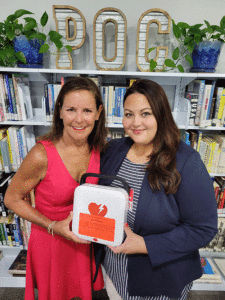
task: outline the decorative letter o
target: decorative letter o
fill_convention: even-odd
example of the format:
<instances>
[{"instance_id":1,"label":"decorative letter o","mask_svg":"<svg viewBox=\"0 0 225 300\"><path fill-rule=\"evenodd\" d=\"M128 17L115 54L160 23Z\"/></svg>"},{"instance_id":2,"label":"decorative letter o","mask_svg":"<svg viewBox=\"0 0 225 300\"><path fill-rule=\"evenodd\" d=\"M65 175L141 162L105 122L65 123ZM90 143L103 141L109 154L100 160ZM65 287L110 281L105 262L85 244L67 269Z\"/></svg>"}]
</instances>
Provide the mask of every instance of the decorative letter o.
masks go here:
<instances>
[{"instance_id":1,"label":"decorative letter o","mask_svg":"<svg viewBox=\"0 0 225 300\"><path fill-rule=\"evenodd\" d=\"M126 43L127 27L127 23L125 15L119 10L114 8L105 8L99 11L95 16L93 24L93 39L94 43L93 47L94 53L94 60L96 67L100 70L121 70L125 64L126 56ZM115 23L115 54L113 58L107 59L105 55L105 33L104 35L105 25L110 22Z\"/></svg>"}]
</instances>

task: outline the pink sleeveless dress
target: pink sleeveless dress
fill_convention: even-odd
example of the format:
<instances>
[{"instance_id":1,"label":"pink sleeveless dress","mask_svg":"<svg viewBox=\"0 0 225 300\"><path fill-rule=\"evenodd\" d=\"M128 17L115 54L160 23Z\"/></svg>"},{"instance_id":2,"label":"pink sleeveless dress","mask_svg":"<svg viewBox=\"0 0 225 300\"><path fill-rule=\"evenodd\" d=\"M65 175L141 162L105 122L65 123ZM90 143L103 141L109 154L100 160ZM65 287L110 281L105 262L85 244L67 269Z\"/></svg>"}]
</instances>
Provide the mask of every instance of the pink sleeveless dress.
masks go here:
<instances>
[{"instance_id":1,"label":"pink sleeveless dress","mask_svg":"<svg viewBox=\"0 0 225 300\"><path fill-rule=\"evenodd\" d=\"M95 265L91 245L74 243L58 235L53 236L48 234L47 230L32 223L27 258L26 279L25 300L35 300L34 288L38 289L38 300L69 300L74 297L79 297L83 300L92 300L92 289L97 290L102 289L104 285L102 273L100 271L97 279L93 286L92 281L95 271ZM41 141L46 151L48 159L48 166L45 178L36 186L35 193L35 204L38 211L53 221L65 220L73 209L73 204L74 190L79 184L72 177L66 168L53 143L46 141ZM98 151L93 150L91 156L87 172L100 173L100 155ZM98 180L97 178L87 178L86 182L96 184Z\"/></svg>"}]
</instances>

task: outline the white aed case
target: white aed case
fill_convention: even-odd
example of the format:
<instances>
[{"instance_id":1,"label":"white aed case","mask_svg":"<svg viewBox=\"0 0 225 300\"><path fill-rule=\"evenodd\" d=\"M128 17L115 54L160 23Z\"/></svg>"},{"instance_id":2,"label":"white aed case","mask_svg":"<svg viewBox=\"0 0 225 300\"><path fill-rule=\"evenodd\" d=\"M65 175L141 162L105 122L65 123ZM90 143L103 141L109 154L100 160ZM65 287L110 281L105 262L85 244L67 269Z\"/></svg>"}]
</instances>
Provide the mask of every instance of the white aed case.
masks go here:
<instances>
[{"instance_id":1,"label":"white aed case","mask_svg":"<svg viewBox=\"0 0 225 300\"><path fill-rule=\"evenodd\" d=\"M83 239L90 241L112 246L117 246L122 243L124 236L124 222L126 224L129 199L129 186L126 181L117 176L108 176L92 173L85 173L81 179L81 184L75 189L74 196L73 218L72 223L72 230L74 234ZM124 188L106 186L84 183L86 178L87 177L96 177L120 180L123 184Z\"/></svg>"}]
</instances>

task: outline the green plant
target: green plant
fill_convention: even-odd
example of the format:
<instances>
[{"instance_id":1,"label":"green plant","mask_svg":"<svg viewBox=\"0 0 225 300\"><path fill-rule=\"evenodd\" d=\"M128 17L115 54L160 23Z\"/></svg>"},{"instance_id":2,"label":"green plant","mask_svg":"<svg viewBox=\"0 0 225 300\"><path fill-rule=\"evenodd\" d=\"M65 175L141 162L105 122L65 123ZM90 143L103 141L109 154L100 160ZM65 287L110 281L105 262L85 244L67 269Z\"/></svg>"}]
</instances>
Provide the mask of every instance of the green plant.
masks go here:
<instances>
[{"instance_id":1,"label":"green plant","mask_svg":"<svg viewBox=\"0 0 225 300\"><path fill-rule=\"evenodd\" d=\"M19 35L24 35L30 40L34 38L38 39L41 45L39 53L43 53L48 51L50 46L48 45L52 42L54 43L58 51L59 51L63 48L62 37L59 33L53 30L49 31L46 35L44 32L45 27L48 21L48 13L44 12L40 20L40 24L32 17L24 17L24 23L19 23L19 18L25 15L33 15L33 13L26 10L20 9L13 14L8 16L5 21L0 23L0 66L15 66L18 61L23 61L21 62L26 63L26 58L22 52L15 52L13 42L14 38ZM66 45L65 47L71 52L72 50L71 46Z\"/></svg>"},{"instance_id":2,"label":"green plant","mask_svg":"<svg viewBox=\"0 0 225 300\"><path fill-rule=\"evenodd\" d=\"M168 71L172 70L177 69L181 72L185 72L181 62L184 58L192 67L193 63L190 53L191 55L193 51L195 46L201 42L206 41L218 41L225 42L225 16L223 16L220 22L220 26L216 25L211 25L208 21L204 20L205 26L206 27L202 28L203 24L196 24L191 26L184 22L180 22L176 24L174 20L172 20L173 28L173 33L179 45L174 49L172 55L172 59L166 59L164 67L161 71ZM154 59L150 59L150 71L157 71L157 63ZM155 49L155 47L151 47L153 48L149 48L148 53L149 53Z\"/></svg>"}]
</instances>

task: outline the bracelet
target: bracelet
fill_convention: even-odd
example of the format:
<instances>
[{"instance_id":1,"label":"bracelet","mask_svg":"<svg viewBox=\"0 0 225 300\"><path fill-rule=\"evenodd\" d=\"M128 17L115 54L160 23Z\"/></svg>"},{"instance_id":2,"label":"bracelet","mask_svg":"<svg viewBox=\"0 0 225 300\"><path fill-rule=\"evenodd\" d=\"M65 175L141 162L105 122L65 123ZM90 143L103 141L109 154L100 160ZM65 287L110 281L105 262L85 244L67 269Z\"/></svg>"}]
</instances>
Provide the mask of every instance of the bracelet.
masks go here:
<instances>
[{"instance_id":1,"label":"bracelet","mask_svg":"<svg viewBox=\"0 0 225 300\"><path fill-rule=\"evenodd\" d=\"M58 221L53 221L50 225L49 223L48 229L48 233L51 234L52 234L53 238L54 236L53 228L54 224Z\"/></svg>"}]
</instances>

